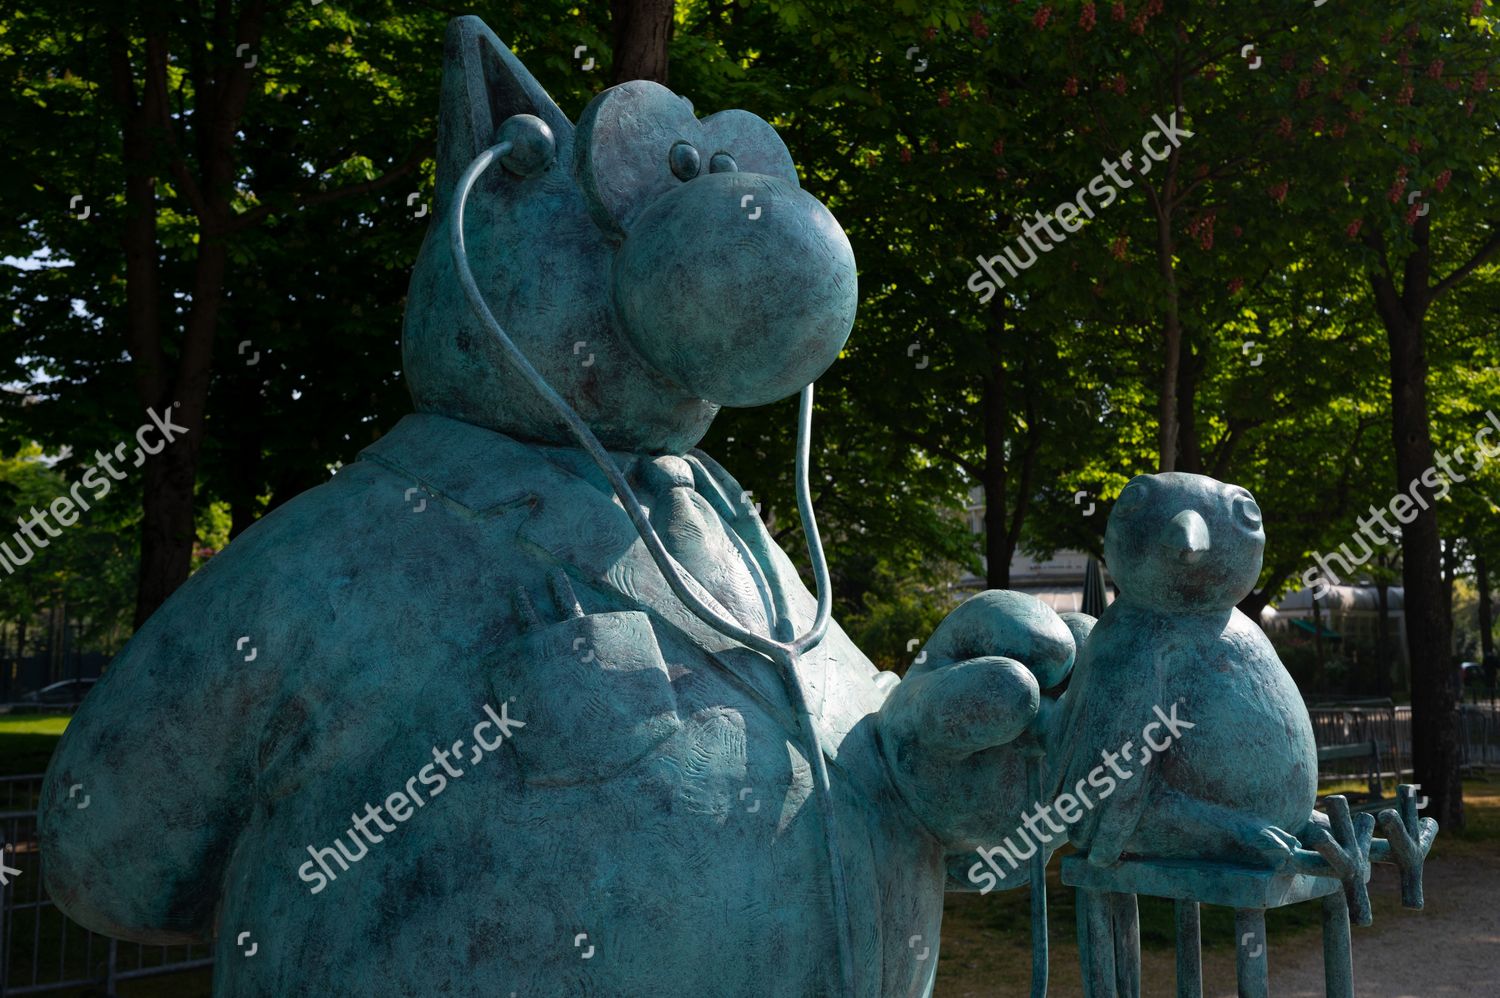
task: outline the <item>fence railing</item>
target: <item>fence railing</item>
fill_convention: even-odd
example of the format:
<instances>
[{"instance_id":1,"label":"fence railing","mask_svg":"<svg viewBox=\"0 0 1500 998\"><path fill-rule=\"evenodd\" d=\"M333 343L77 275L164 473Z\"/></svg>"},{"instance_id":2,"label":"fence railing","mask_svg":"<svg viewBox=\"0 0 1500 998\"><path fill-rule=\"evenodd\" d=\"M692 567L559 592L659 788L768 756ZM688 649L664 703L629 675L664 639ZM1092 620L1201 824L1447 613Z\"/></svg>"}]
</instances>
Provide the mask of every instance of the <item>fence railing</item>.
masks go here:
<instances>
[{"instance_id":1,"label":"fence railing","mask_svg":"<svg viewBox=\"0 0 1500 998\"><path fill-rule=\"evenodd\" d=\"M90 932L68 919L48 898L43 881L43 862L37 839L37 812L42 776L0 777L0 842L5 843L1 857L9 868L18 869L0 889L0 998L55 993L86 987L99 988L112 998L118 982L212 967L211 949L206 945L164 947L122 942Z\"/></svg>"},{"instance_id":2,"label":"fence railing","mask_svg":"<svg viewBox=\"0 0 1500 998\"><path fill-rule=\"evenodd\" d=\"M1462 764L1466 766L1479 766L1500 765L1500 712L1494 704L1465 704L1461 708L1461 740Z\"/></svg>"},{"instance_id":3,"label":"fence railing","mask_svg":"<svg viewBox=\"0 0 1500 998\"><path fill-rule=\"evenodd\" d=\"M1363 704L1337 707L1323 706L1309 708L1316 743L1320 748L1376 742L1380 745L1383 776L1398 780L1412 771L1411 707L1387 704ZM1490 704L1460 704L1460 760L1463 767L1500 765L1500 711ZM1332 760L1319 765L1322 779L1361 778L1366 776L1362 760Z\"/></svg>"},{"instance_id":4,"label":"fence railing","mask_svg":"<svg viewBox=\"0 0 1500 998\"><path fill-rule=\"evenodd\" d=\"M1309 709L1316 744L1320 748L1365 744L1373 740L1379 744L1382 776L1397 781L1402 773L1411 771L1410 708L1396 707L1387 702L1382 705L1362 705L1331 707L1313 707ZM1363 759L1340 759L1321 762L1319 776L1323 780L1362 779L1367 775L1368 766Z\"/></svg>"}]
</instances>

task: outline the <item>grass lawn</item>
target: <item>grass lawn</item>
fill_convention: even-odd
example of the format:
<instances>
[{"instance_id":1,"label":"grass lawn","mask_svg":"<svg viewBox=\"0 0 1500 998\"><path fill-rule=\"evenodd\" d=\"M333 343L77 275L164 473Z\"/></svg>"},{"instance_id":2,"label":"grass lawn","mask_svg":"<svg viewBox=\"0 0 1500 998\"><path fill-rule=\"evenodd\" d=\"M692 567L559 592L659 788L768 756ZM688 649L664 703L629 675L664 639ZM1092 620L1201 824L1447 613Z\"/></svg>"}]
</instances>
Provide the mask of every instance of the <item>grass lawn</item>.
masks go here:
<instances>
[{"instance_id":1,"label":"grass lawn","mask_svg":"<svg viewBox=\"0 0 1500 998\"><path fill-rule=\"evenodd\" d=\"M40 774L45 771L49 759L71 716L67 714L27 714L0 715L0 776Z\"/></svg>"}]
</instances>

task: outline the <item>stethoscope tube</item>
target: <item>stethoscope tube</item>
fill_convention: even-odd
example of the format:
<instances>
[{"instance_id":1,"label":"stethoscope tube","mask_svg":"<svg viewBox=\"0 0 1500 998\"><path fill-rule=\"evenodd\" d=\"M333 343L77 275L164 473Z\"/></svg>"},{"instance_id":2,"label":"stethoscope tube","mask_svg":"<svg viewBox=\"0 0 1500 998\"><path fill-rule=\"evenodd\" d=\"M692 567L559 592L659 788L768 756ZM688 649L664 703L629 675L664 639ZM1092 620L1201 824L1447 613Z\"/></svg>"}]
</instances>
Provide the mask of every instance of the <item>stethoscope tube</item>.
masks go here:
<instances>
[{"instance_id":1,"label":"stethoscope tube","mask_svg":"<svg viewBox=\"0 0 1500 998\"><path fill-rule=\"evenodd\" d=\"M809 475L813 389L811 384L802 389L799 408L795 487L817 591L817 606L812 626L799 637L790 632L791 622L783 617L774 622L779 636L759 635L739 625L699 598L684 582L684 571L666 549L621 470L581 416L546 381L493 317L468 266L463 229L463 210L476 180L493 161L509 152L513 143L505 140L476 155L459 180L450 211L450 245L458 279L473 310L494 337L509 362L556 413L609 481L647 550L674 594L694 615L717 632L769 657L778 667L785 688L797 712L813 772L829 866L842 991L847 998L855 998L852 927L830 778L817 726L797 674L797 658L818 645L826 635L831 615L831 590L827 565L810 498Z\"/></svg>"}]
</instances>

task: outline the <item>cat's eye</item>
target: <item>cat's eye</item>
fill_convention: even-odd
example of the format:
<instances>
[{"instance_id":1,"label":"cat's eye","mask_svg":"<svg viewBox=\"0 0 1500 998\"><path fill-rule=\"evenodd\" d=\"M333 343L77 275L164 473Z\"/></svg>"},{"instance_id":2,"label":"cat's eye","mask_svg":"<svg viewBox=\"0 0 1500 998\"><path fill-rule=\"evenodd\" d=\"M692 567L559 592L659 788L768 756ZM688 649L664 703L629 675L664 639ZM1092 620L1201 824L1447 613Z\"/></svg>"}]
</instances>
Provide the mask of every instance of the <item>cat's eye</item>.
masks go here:
<instances>
[{"instance_id":1,"label":"cat's eye","mask_svg":"<svg viewBox=\"0 0 1500 998\"><path fill-rule=\"evenodd\" d=\"M686 181L696 178L700 171L700 155L696 147L689 143L679 141L671 147L668 158L671 171L679 180Z\"/></svg>"},{"instance_id":2,"label":"cat's eye","mask_svg":"<svg viewBox=\"0 0 1500 998\"><path fill-rule=\"evenodd\" d=\"M1263 521L1262 514L1258 505L1250 495L1246 494L1236 499L1234 505L1236 515L1240 522L1253 529L1261 528Z\"/></svg>"},{"instance_id":3,"label":"cat's eye","mask_svg":"<svg viewBox=\"0 0 1500 998\"><path fill-rule=\"evenodd\" d=\"M1112 512L1121 515L1129 515L1137 511L1144 505L1148 491L1147 486L1137 479L1127 484L1115 501Z\"/></svg>"}]
</instances>

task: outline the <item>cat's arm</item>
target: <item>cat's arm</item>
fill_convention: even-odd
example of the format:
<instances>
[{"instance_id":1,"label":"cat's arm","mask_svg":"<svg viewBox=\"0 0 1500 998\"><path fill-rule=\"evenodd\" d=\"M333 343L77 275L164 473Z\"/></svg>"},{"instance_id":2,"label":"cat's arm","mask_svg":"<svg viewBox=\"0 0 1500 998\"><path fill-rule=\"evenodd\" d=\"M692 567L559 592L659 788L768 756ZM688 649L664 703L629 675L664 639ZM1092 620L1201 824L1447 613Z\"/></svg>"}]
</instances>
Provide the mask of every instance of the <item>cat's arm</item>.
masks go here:
<instances>
[{"instance_id":1,"label":"cat's arm","mask_svg":"<svg viewBox=\"0 0 1500 998\"><path fill-rule=\"evenodd\" d=\"M253 805L256 785L256 754L265 703L279 682L280 666L252 581L232 564L236 552L226 551L195 575L151 617L109 667L71 721L49 766L39 807L39 829L46 887L58 907L83 926L116 938L164 945L211 939L226 861Z\"/></svg>"}]
</instances>

